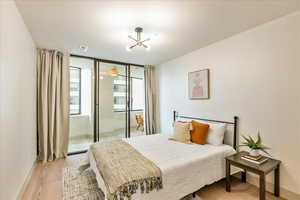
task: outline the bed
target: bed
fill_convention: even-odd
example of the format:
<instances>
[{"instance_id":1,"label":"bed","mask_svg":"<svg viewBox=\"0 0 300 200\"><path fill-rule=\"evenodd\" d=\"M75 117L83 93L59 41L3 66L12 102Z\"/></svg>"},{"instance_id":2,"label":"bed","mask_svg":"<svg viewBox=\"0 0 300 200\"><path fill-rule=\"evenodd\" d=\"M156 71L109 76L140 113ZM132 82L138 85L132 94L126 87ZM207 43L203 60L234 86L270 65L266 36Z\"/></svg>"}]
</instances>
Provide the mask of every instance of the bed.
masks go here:
<instances>
[{"instance_id":1,"label":"bed","mask_svg":"<svg viewBox=\"0 0 300 200\"><path fill-rule=\"evenodd\" d=\"M132 196L132 200L163 200L167 199L174 200L178 200L187 195L196 191L205 186L213 183L225 177L225 157L235 153L236 141L234 141L230 144L224 144L219 146L215 146L208 144L203 145L193 144L186 144L169 140L169 134L162 133L148 136L140 136L132 138L122 139L141 153L145 157L149 159L159 167L162 173L163 189L146 193L137 192ZM94 156L89 150L88 155L90 165L96 175L99 188L106 194L107 190L104 181L97 168ZM215 123L226 123L233 126L233 134L232 138L236 140L236 134L237 118L232 122L221 121L182 116L175 112L174 113L174 121L179 118L192 119L202 121L207 121Z\"/></svg>"}]
</instances>

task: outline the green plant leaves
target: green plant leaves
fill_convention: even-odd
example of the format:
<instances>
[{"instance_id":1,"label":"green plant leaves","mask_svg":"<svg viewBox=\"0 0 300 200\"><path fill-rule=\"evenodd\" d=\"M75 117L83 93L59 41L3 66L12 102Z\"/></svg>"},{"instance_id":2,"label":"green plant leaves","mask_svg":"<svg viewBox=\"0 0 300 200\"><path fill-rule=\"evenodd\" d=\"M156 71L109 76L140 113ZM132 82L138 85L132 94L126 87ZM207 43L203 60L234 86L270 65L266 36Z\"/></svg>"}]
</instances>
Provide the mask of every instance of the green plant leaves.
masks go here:
<instances>
[{"instance_id":1,"label":"green plant leaves","mask_svg":"<svg viewBox=\"0 0 300 200\"><path fill-rule=\"evenodd\" d=\"M242 136L245 141L242 143L243 144L238 146L246 146L252 149L259 150L260 150L268 154L269 155L270 155L266 150L270 149L270 148L262 144L262 140L259 131L258 133L257 140L255 140L250 136L247 137L243 135Z\"/></svg>"}]
</instances>

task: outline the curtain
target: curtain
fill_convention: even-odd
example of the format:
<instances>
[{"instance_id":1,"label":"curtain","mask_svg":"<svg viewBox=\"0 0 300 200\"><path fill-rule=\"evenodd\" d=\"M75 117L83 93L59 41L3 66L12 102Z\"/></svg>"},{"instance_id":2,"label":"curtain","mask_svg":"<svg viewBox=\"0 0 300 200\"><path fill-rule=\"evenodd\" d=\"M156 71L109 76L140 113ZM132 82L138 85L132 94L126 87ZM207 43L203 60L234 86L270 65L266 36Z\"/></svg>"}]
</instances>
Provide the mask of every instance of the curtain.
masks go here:
<instances>
[{"instance_id":1,"label":"curtain","mask_svg":"<svg viewBox=\"0 0 300 200\"><path fill-rule=\"evenodd\" d=\"M57 51L53 50L38 49L37 62L37 109L38 153L38 159L45 162L54 160L61 157L66 157L67 155L69 132L69 65L68 67L69 56Z\"/></svg>"},{"instance_id":2,"label":"curtain","mask_svg":"<svg viewBox=\"0 0 300 200\"><path fill-rule=\"evenodd\" d=\"M156 121L155 119L156 115L155 110L156 112L156 106L155 83L155 75L154 66L146 65L145 68L144 73L145 71L145 78L144 76L145 82L145 130L147 135L155 134L156 132Z\"/></svg>"}]
</instances>

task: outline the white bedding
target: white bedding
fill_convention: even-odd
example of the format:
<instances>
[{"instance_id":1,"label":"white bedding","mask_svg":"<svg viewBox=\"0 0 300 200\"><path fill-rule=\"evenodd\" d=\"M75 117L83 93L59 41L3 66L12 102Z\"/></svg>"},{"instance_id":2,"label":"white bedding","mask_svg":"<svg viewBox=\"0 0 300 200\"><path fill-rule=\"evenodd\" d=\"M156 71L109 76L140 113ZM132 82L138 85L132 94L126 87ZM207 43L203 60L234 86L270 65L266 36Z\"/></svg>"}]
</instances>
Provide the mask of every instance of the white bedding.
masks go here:
<instances>
[{"instance_id":1,"label":"white bedding","mask_svg":"<svg viewBox=\"0 0 300 200\"><path fill-rule=\"evenodd\" d=\"M123 139L135 148L146 157L155 163L162 170L163 185L163 189L158 191L153 191L147 194L142 194L139 192L132 196L132 200L178 200L186 195L196 191L202 187L217 181L225 177L225 157L235 153L235 151L231 146L227 145L214 146L208 144L204 145L192 144L186 144L168 140L168 137L162 134L155 134L157 135L145 136L140 136L128 139ZM89 152L89 158L91 166L96 175L98 184L102 191L106 194L106 187L101 176L98 171L92 154Z\"/></svg>"}]
</instances>

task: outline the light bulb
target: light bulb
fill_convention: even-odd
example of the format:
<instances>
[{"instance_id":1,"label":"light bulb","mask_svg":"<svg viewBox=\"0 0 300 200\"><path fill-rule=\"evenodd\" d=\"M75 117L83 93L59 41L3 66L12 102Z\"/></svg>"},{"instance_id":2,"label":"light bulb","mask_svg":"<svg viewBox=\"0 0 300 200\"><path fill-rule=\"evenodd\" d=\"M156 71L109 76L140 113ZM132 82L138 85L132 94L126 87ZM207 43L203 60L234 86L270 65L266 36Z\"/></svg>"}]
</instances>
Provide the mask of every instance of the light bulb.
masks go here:
<instances>
[{"instance_id":1,"label":"light bulb","mask_svg":"<svg viewBox=\"0 0 300 200\"><path fill-rule=\"evenodd\" d=\"M131 46L127 46L126 49L129 53L130 52L133 50L129 47Z\"/></svg>"}]
</instances>

